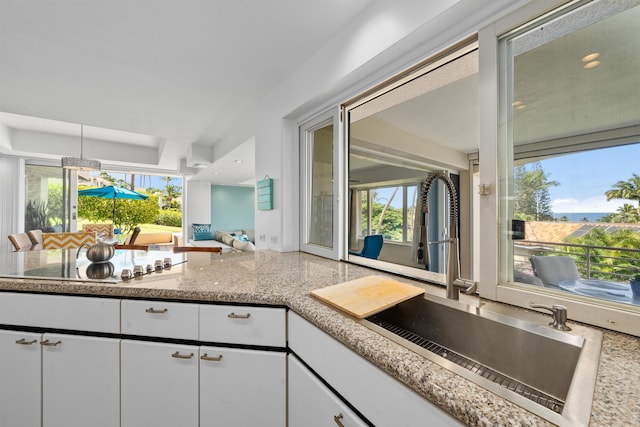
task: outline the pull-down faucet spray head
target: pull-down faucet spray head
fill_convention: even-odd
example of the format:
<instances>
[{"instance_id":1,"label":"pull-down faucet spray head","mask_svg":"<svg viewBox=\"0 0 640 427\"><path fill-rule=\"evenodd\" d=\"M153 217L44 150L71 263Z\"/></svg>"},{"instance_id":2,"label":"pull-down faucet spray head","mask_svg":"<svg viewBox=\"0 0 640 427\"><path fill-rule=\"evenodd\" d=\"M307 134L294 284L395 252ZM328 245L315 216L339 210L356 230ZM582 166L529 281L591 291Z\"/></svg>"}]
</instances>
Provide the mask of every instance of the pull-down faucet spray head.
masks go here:
<instances>
[{"instance_id":1,"label":"pull-down faucet spray head","mask_svg":"<svg viewBox=\"0 0 640 427\"><path fill-rule=\"evenodd\" d=\"M424 183L424 187L421 197L423 218L428 213L429 197L429 193L433 183L437 180L442 180L447 188L449 197L449 238L446 242L449 247L446 280L446 290L447 298L459 300L459 290L464 289L466 293L471 294L476 292L477 287L477 283L470 280L460 278L459 271L458 226L458 205L457 192L454 183L445 171L437 171L428 175ZM420 248L425 247L424 243L420 241Z\"/></svg>"}]
</instances>

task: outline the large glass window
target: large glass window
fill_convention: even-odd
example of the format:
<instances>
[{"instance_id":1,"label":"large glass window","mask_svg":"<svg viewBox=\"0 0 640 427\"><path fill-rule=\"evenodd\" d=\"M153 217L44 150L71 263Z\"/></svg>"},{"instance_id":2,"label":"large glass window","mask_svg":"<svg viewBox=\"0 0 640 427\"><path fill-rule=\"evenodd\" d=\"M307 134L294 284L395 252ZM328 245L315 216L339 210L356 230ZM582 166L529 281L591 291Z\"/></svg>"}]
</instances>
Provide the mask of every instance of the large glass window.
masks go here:
<instances>
[{"instance_id":1,"label":"large glass window","mask_svg":"<svg viewBox=\"0 0 640 427\"><path fill-rule=\"evenodd\" d=\"M348 185L347 244L349 261L437 283L444 282L448 253L448 245L441 243L451 237L459 238L460 268L465 277L473 277L474 254L470 250L474 240L474 193L471 189L473 163L478 151L478 51L476 38L470 38L392 78L387 82L345 103L345 133L348 144ZM439 181L429 189L428 198L424 192L424 181L435 171L443 172L453 180L458 198L458 227L449 230L450 209L447 186ZM374 260L364 252L365 236L380 235L384 238L382 247ZM423 212L422 207L428 200L430 206Z\"/></svg>"},{"instance_id":2,"label":"large glass window","mask_svg":"<svg viewBox=\"0 0 640 427\"><path fill-rule=\"evenodd\" d=\"M503 280L543 290L569 299L588 300L596 299L602 304L625 304L629 310L640 304L640 293L633 293L632 284L640 275L640 152L640 1L601 0L570 5L512 33L503 39L502 113L507 125L501 158L505 196L502 200L501 272Z\"/></svg>"},{"instance_id":3,"label":"large glass window","mask_svg":"<svg viewBox=\"0 0 640 427\"><path fill-rule=\"evenodd\" d=\"M417 185L401 185L403 186L381 187L354 191L360 194L361 206L361 215L359 223L356 225L358 238L368 235L382 235L384 240L400 243L410 243L414 240L413 232L415 225L417 198Z\"/></svg>"},{"instance_id":4,"label":"large glass window","mask_svg":"<svg viewBox=\"0 0 640 427\"><path fill-rule=\"evenodd\" d=\"M33 165L25 165L25 231L40 229L46 232L62 231L63 218L62 205L62 171L60 167Z\"/></svg>"}]
</instances>

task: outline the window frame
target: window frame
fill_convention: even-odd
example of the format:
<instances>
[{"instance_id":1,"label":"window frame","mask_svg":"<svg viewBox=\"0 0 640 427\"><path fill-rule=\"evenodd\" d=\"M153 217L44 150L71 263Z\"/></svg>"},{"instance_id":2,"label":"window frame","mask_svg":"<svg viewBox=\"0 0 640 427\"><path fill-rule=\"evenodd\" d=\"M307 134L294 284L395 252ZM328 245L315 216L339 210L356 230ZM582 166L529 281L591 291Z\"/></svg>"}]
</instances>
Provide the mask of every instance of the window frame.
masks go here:
<instances>
[{"instance_id":1,"label":"window frame","mask_svg":"<svg viewBox=\"0 0 640 427\"><path fill-rule=\"evenodd\" d=\"M497 190L489 195L481 198L480 219L483 226L479 234L483 249L479 255L481 265L479 290L481 297L529 309L531 304L561 304L567 307L570 319L634 335L640 336L640 309L623 304L579 297L563 292L546 289L540 289L508 281L508 259L511 254L507 244L510 230L506 205L500 201L510 197L510 178L507 172L514 159L514 151L508 142L508 95L503 87L502 76L506 75L505 44L499 42L503 36L525 25L529 25L543 18L551 11L556 9L563 13L589 2L583 0L566 3L562 1L534 2L495 22L479 32L480 78L484 84L480 86L480 156L483 160L480 170L480 182L487 183ZM500 147L509 147L505 151ZM497 268L486 268L493 265Z\"/></svg>"},{"instance_id":2,"label":"window frame","mask_svg":"<svg viewBox=\"0 0 640 427\"><path fill-rule=\"evenodd\" d=\"M342 176L340 172L340 165L343 161L341 151L342 144L339 132L339 112L335 110L329 110L299 124L300 164L300 226L299 243L301 251L336 260L340 259L340 248L344 240L342 230L341 210L340 200L342 200L341 188ZM312 178L313 150L310 145L313 132L329 125L333 125L333 162L332 175L333 182L332 247L315 244L310 242L310 229L312 209Z\"/></svg>"}]
</instances>

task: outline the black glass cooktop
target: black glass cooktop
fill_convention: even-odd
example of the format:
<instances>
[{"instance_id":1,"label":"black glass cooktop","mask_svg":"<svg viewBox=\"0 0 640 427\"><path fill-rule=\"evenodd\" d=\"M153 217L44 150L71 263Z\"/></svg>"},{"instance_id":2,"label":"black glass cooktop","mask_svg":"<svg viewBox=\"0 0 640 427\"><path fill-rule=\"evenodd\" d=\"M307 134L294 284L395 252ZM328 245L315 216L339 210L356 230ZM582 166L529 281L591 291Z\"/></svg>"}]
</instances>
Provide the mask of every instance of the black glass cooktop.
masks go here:
<instances>
[{"instance_id":1,"label":"black glass cooktop","mask_svg":"<svg viewBox=\"0 0 640 427\"><path fill-rule=\"evenodd\" d=\"M76 249L53 249L16 252L0 253L0 277L12 277L42 279L83 281L109 283L118 283L123 282L122 275L123 270L128 270L131 274L132 280L160 274L170 274L182 271L182 264L186 262L185 254L175 254L171 251L153 250L149 251L137 250L116 250L114 257L106 263L90 263L86 257L86 250L82 249L78 254Z\"/></svg>"}]
</instances>

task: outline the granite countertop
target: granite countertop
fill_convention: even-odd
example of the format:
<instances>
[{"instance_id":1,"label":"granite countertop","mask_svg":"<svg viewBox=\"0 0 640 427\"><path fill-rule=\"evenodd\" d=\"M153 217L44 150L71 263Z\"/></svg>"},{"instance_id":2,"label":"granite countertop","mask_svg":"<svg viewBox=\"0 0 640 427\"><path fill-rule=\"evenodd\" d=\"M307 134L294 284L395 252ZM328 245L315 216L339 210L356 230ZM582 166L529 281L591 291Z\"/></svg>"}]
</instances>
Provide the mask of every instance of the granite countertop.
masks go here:
<instances>
[{"instance_id":1,"label":"granite countertop","mask_svg":"<svg viewBox=\"0 0 640 427\"><path fill-rule=\"evenodd\" d=\"M223 254L189 253L187 262L178 274L159 274L153 277L116 284L8 278L0 280L0 289L7 291L22 291L139 298L153 298L192 301L214 301L287 306L430 401L468 425L484 426L493 425L551 425L541 418L368 329L350 317L342 314L311 297L310 290L376 274L384 274L361 266L330 260L299 252L281 253L267 250L263 251ZM638 378L640 367L637 356L640 352L640 338L604 330L603 345L590 422L591 426L640 425L640 382Z\"/></svg>"}]
</instances>

